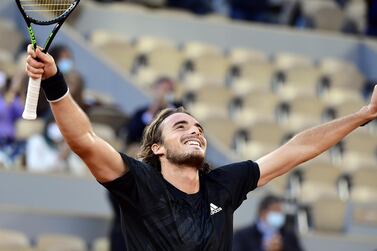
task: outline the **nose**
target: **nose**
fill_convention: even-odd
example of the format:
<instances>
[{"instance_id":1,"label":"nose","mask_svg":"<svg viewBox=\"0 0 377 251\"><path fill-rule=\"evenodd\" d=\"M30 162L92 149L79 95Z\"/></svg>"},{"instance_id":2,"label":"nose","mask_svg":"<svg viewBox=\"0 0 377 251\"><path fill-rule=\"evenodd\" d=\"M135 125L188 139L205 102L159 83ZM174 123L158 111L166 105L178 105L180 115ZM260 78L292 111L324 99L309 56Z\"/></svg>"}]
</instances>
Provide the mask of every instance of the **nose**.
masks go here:
<instances>
[{"instance_id":1,"label":"nose","mask_svg":"<svg viewBox=\"0 0 377 251\"><path fill-rule=\"evenodd\" d=\"M200 129L196 126L192 126L191 131L190 133L193 134L200 135L201 133Z\"/></svg>"}]
</instances>

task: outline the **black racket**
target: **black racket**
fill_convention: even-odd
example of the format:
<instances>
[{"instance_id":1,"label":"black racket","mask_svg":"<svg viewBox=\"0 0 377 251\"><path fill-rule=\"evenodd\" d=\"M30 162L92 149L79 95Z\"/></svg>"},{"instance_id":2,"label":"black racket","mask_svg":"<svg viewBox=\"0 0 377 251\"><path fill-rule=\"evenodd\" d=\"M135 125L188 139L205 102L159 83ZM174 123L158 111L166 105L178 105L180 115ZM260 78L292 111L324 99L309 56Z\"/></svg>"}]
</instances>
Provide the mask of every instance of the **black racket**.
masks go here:
<instances>
[{"instance_id":1,"label":"black racket","mask_svg":"<svg viewBox=\"0 0 377 251\"><path fill-rule=\"evenodd\" d=\"M35 34L32 28L32 24L39 25L55 25L52 30L45 43L43 48L43 52L46 52L50 46L53 39L64 22L78 4L80 0L15 0L20 11L27 25L32 45L36 50L37 44ZM40 88L41 79L34 79L30 78L27 93L24 111L22 117L25 119L31 120L36 119L36 112Z\"/></svg>"}]
</instances>

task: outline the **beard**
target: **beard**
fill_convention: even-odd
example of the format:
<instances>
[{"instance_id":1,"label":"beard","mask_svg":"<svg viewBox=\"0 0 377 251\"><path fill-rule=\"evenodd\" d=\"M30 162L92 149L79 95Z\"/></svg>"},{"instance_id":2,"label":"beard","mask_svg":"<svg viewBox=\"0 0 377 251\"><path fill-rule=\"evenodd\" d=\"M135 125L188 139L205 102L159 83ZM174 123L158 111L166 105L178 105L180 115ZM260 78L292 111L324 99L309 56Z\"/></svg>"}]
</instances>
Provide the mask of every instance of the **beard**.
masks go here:
<instances>
[{"instance_id":1,"label":"beard","mask_svg":"<svg viewBox=\"0 0 377 251\"><path fill-rule=\"evenodd\" d=\"M185 165L195 167L199 170L202 170L204 165L204 157L201 153L197 152L183 153L177 153L177 152L170 149L167 149L166 154L166 159L172 163L178 165Z\"/></svg>"}]
</instances>

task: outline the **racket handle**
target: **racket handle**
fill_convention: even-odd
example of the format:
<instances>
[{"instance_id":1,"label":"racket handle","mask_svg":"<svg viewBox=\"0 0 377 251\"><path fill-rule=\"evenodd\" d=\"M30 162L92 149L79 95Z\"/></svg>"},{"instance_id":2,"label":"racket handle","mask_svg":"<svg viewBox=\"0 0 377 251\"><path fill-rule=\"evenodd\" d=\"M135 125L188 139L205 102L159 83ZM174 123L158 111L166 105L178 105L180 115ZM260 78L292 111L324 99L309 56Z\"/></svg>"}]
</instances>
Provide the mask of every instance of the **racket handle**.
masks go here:
<instances>
[{"instance_id":1,"label":"racket handle","mask_svg":"<svg viewBox=\"0 0 377 251\"><path fill-rule=\"evenodd\" d=\"M37 116L36 115L37 106L38 102L39 94L40 90L41 78L37 79L29 78L29 82L27 92L24 110L22 117L27 120L35 120Z\"/></svg>"}]
</instances>

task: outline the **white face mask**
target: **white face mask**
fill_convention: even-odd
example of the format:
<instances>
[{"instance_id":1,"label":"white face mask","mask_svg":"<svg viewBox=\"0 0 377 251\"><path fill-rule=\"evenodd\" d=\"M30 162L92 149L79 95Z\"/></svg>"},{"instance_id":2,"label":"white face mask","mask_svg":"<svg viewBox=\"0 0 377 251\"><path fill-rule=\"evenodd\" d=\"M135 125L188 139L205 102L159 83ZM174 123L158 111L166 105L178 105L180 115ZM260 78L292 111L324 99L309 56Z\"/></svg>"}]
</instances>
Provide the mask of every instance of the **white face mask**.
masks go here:
<instances>
[{"instance_id":1,"label":"white face mask","mask_svg":"<svg viewBox=\"0 0 377 251\"><path fill-rule=\"evenodd\" d=\"M66 58L64 58L60 60L59 61L57 64L59 69L63 74L66 73L70 72L73 68L74 67L74 63L72 59Z\"/></svg>"},{"instance_id":2,"label":"white face mask","mask_svg":"<svg viewBox=\"0 0 377 251\"><path fill-rule=\"evenodd\" d=\"M164 98L165 102L169 103L173 103L175 99L175 97L174 93L169 93L165 95L164 94Z\"/></svg>"},{"instance_id":3,"label":"white face mask","mask_svg":"<svg viewBox=\"0 0 377 251\"><path fill-rule=\"evenodd\" d=\"M285 215L283 213L273 212L268 212L266 220L268 224L269 225L275 229L279 229L280 228L284 225L285 221Z\"/></svg>"},{"instance_id":4,"label":"white face mask","mask_svg":"<svg viewBox=\"0 0 377 251\"><path fill-rule=\"evenodd\" d=\"M53 141L57 143L62 141L63 139L63 137L56 123L52 123L48 125L47 130L47 136Z\"/></svg>"},{"instance_id":5,"label":"white face mask","mask_svg":"<svg viewBox=\"0 0 377 251\"><path fill-rule=\"evenodd\" d=\"M0 71L0 89L4 87L6 83L7 76L6 75L4 72Z\"/></svg>"}]
</instances>

